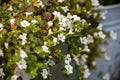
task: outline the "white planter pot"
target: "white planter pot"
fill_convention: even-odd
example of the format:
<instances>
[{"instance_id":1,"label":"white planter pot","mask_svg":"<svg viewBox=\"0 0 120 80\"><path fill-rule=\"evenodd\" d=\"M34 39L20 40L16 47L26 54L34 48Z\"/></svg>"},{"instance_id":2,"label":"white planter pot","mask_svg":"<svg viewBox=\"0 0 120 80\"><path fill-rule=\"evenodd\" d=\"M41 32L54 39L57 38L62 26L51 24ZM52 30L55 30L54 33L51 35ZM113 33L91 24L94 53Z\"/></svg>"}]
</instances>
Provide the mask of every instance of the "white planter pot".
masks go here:
<instances>
[{"instance_id":1,"label":"white planter pot","mask_svg":"<svg viewBox=\"0 0 120 80\"><path fill-rule=\"evenodd\" d=\"M96 59L97 63L97 69L93 71L92 72L91 76L86 80L103 80L103 77L99 78L98 76L99 72L102 72L104 76L107 72L108 74L109 72L110 80L120 80L120 35L119 37L120 33L120 4L115 4L117 5L106 6L102 9L105 10L109 11L108 12L106 16L106 19L101 21L101 22L103 25L103 29L106 31L113 31L117 33L117 40L114 41L111 39L106 40L109 42L109 45L103 46L105 47L109 57L110 57L110 59L112 60L108 61L104 59L98 58L100 59Z\"/></svg>"}]
</instances>

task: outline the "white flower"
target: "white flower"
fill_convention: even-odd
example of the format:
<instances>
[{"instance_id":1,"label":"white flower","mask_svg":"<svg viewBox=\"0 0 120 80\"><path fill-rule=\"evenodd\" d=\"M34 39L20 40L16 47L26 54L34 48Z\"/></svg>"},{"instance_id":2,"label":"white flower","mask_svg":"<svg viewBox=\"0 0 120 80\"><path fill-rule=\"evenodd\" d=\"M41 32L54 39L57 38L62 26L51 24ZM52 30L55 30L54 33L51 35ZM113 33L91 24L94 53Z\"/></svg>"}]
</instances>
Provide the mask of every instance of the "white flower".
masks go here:
<instances>
[{"instance_id":1,"label":"white flower","mask_svg":"<svg viewBox=\"0 0 120 80\"><path fill-rule=\"evenodd\" d=\"M52 21L48 21L47 24L49 26L53 26L53 22Z\"/></svg>"},{"instance_id":2,"label":"white flower","mask_svg":"<svg viewBox=\"0 0 120 80\"><path fill-rule=\"evenodd\" d=\"M9 11L13 11L13 9L11 5L8 9Z\"/></svg>"},{"instance_id":3,"label":"white flower","mask_svg":"<svg viewBox=\"0 0 120 80\"><path fill-rule=\"evenodd\" d=\"M86 45L88 42L87 37L80 37L80 39L81 43Z\"/></svg>"},{"instance_id":4,"label":"white flower","mask_svg":"<svg viewBox=\"0 0 120 80\"><path fill-rule=\"evenodd\" d=\"M79 21L80 19L81 18L76 15L73 15L73 20L75 21Z\"/></svg>"},{"instance_id":5,"label":"white flower","mask_svg":"<svg viewBox=\"0 0 120 80\"><path fill-rule=\"evenodd\" d=\"M43 51L47 53L49 52L48 48L45 44L44 46L42 46Z\"/></svg>"},{"instance_id":6,"label":"white flower","mask_svg":"<svg viewBox=\"0 0 120 80\"><path fill-rule=\"evenodd\" d=\"M83 50L83 51L90 52L90 50L86 44Z\"/></svg>"},{"instance_id":7,"label":"white flower","mask_svg":"<svg viewBox=\"0 0 120 80\"><path fill-rule=\"evenodd\" d=\"M20 50L20 55L22 59L23 57L23 59L27 57L28 57L25 51L24 50Z\"/></svg>"},{"instance_id":8,"label":"white flower","mask_svg":"<svg viewBox=\"0 0 120 80\"><path fill-rule=\"evenodd\" d=\"M65 31L66 29L62 27L60 27L59 30L61 31Z\"/></svg>"},{"instance_id":9,"label":"white flower","mask_svg":"<svg viewBox=\"0 0 120 80\"><path fill-rule=\"evenodd\" d=\"M59 3L61 3L65 0L58 0Z\"/></svg>"},{"instance_id":10,"label":"white flower","mask_svg":"<svg viewBox=\"0 0 120 80\"><path fill-rule=\"evenodd\" d=\"M80 20L82 21L82 25L84 25L86 21L85 19Z\"/></svg>"},{"instance_id":11,"label":"white flower","mask_svg":"<svg viewBox=\"0 0 120 80\"><path fill-rule=\"evenodd\" d=\"M34 24L38 23L38 21L34 19L30 22L32 22Z\"/></svg>"},{"instance_id":12,"label":"white flower","mask_svg":"<svg viewBox=\"0 0 120 80\"><path fill-rule=\"evenodd\" d=\"M65 65L65 68L67 72L65 73L69 74L72 74L73 72L73 68L70 64L66 64L68 65Z\"/></svg>"},{"instance_id":13,"label":"white flower","mask_svg":"<svg viewBox=\"0 0 120 80\"><path fill-rule=\"evenodd\" d=\"M22 27L26 27L30 26L30 23L28 21L24 20L20 22L20 24Z\"/></svg>"},{"instance_id":14,"label":"white flower","mask_svg":"<svg viewBox=\"0 0 120 80\"><path fill-rule=\"evenodd\" d=\"M51 34L53 34L52 29L49 29L48 32L49 36Z\"/></svg>"},{"instance_id":15,"label":"white flower","mask_svg":"<svg viewBox=\"0 0 120 80\"><path fill-rule=\"evenodd\" d=\"M70 14L72 13L67 13L67 18L72 19L74 17Z\"/></svg>"},{"instance_id":16,"label":"white flower","mask_svg":"<svg viewBox=\"0 0 120 80\"><path fill-rule=\"evenodd\" d=\"M0 77L2 77L2 79L5 75L3 71L3 68L0 68Z\"/></svg>"},{"instance_id":17,"label":"white flower","mask_svg":"<svg viewBox=\"0 0 120 80\"><path fill-rule=\"evenodd\" d=\"M71 60L71 58L70 54L67 54L65 58L65 64L70 64Z\"/></svg>"},{"instance_id":18,"label":"white flower","mask_svg":"<svg viewBox=\"0 0 120 80\"><path fill-rule=\"evenodd\" d=\"M24 33L18 37L22 40L22 45L24 45L27 41L26 42L27 36L26 38L27 34L28 33Z\"/></svg>"},{"instance_id":19,"label":"white flower","mask_svg":"<svg viewBox=\"0 0 120 80\"><path fill-rule=\"evenodd\" d=\"M110 74L108 73L106 73L103 77L104 80L110 80Z\"/></svg>"},{"instance_id":20,"label":"white flower","mask_svg":"<svg viewBox=\"0 0 120 80\"><path fill-rule=\"evenodd\" d=\"M88 78L91 74L89 70L87 65L84 65L84 75L83 76L84 78Z\"/></svg>"},{"instance_id":21,"label":"white flower","mask_svg":"<svg viewBox=\"0 0 120 80\"><path fill-rule=\"evenodd\" d=\"M93 43L94 41L93 37L90 35L88 35L87 37L87 41L88 45L89 43Z\"/></svg>"},{"instance_id":22,"label":"white flower","mask_svg":"<svg viewBox=\"0 0 120 80\"><path fill-rule=\"evenodd\" d=\"M99 32L98 33L99 37L103 39L106 37L105 33L104 35L102 31L101 31Z\"/></svg>"},{"instance_id":23,"label":"white flower","mask_svg":"<svg viewBox=\"0 0 120 80\"><path fill-rule=\"evenodd\" d=\"M92 65L95 66L96 66L96 61L92 61Z\"/></svg>"},{"instance_id":24,"label":"white flower","mask_svg":"<svg viewBox=\"0 0 120 80\"><path fill-rule=\"evenodd\" d=\"M99 24L97 28L98 30L102 30L103 25L101 24Z\"/></svg>"},{"instance_id":25,"label":"white flower","mask_svg":"<svg viewBox=\"0 0 120 80\"><path fill-rule=\"evenodd\" d=\"M100 5L98 0L91 0L93 6L99 6Z\"/></svg>"},{"instance_id":26,"label":"white flower","mask_svg":"<svg viewBox=\"0 0 120 80\"><path fill-rule=\"evenodd\" d=\"M110 37L114 40L118 39L117 38L117 33L116 33L112 31L110 31Z\"/></svg>"},{"instance_id":27,"label":"white flower","mask_svg":"<svg viewBox=\"0 0 120 80\"><path fill-rule=\"evenodd\" d=\"M78 54L77 56L75 55L74 54L73 59L77 65L80 65L80 62L78 57L80 56Z\"/></svg>"},{"instance_id":28,"label":"white flower","mask_svg":"<svg viewBox=\"0 0 120 80\"><path fill-rule=\"evenodd\" d=\"M12 19L10 19L10 23L13 24L14 24L15 20L14 18Z\"/></svg>"},{"instance_id":29,"label":"white flower","mask_svg":"<svg viewBox=\"0 0 120 80\"><path fill-rule=\"evenodd\" d=\"M83 62L85 63L87 61L88 55L84 54L81 56Z\"/></svg>"},{"instance_id":30,"label":"white flower","mask_svg":"<svg viewBox=\"0 0 120 80\"><path fill-rule=\"evenodd\" d=\"M5 48L9 49L8 48L9 43L4 43Z\"/></svg>"},{"instance_id":31,"label":"white flower","mask_svg":"<svg viewBox=\"0 0 120 80\"><path fill-rule=\"evenodd\" d=\"M104 52L104 59L108 61L111 60L111 59L106 52L105 54Z\"/></svg>"},{"instance_id":32,"label":"white flower","mask_svg":"<svg viewBox=\"0 0 120 80\"><path fill-rule=\"evenodd\" d=\"M21 59L17 64L17 66L21 69L26 69L27 67L26 61L23 59Z\"/></svg>"},{"instance_id":33,"label":"white flower","mask_svg":"<svg viewBox=\"0 0 120 80\"><path fill-rule=\"evenodd\" d=\"M59 40L55 37L53 37L54 46L55 45L56 45L58 41Z\"/></svg>"},{"instance_id":34,"label":"white flower","mask_svg":"<svg viewBox=\"0 0 120 80\"><path fill-rule=\"evenodd\" d=\"M0 28L3 28L4 27L3 24L0 23Z\"/></svg>"},{"instance_id":35,"label":"white flower","mask_svg":"<svg viewBox=\"0 0 120 80\"><path fill-rule=\"evenodd\" d=\"M47 69L43 69L42 71L42 75L44 79L47 79L48 73Z\"/></svg>"},{"instance_id":36,"label":"white flower","mask_svg":"<svg viewBox=\"0 0 120 80\"><path fill-rule=\"evenodd\" d=\"M69 12L68 6L64 6L66 7L60 7L64 10L65 14L68 10Z\"/></svg>"},{"instance_id":37,"label":"white flower","mask_svg":"<svg viewBox=\"0 0 120 80\"><path fill-rule=\"evenodd\" d=\"M3 50L0 49L0 56L2 56L3 58L4 52L3 54Z\"/></svg>"},{"instance_id":38,"label":"white flower","mask_svg":"<svg viewBox=\"0 0 120 80\"><path fill-rule=\"evenodd\" d=\"M33 12L25 12L26 16L32 15Z\"/></svg>"},{"instance_id":39,"label":"white flower","mask_svg":"<svg viewBox=\"0 0 120 80\"><path fill-rule=\"evenodd\" d=\"M17 75L13 75L11 78L11 80L17 80L18 76Z\"/></svg>"},{"instance_id":40,"label":"white flower","mask_svg":"<svg viewBox=\"0 0 120 80\"><path fill-rule=\"evenodd\" d=\"M58 40L61 40L59 41L65 42L66 37L62 34L58 34Z\"/></svg>"},{"instance_id":41,"label":"white flower","mask_svg":"<svg viewBox=\"0 0 120 80\"><path fill-rule=\"evenodd\" d=\"M73 29L70 29L68 34L74 34Z\"/></svg>"},{"instance_id":42,"label":"white flower","mask_svg":"<svg viewBox=\"0 0 120 80\"><path fill-rule=\"evenodd\" d=\"M55 62L54 61L49 59L47 62L47 64L49 64L51 66L55 65Z\"/></svg>"},{"instance_id":43,"label":"white flower","mask_svg":"<svg viewBox=\"0 0 120 80\"><path fill-rule=\"evenodd\" d=\"M55 16L59 18L60 18L61 14L60 12L54 11L53 14Z\"/></svg>"}]
</instances>

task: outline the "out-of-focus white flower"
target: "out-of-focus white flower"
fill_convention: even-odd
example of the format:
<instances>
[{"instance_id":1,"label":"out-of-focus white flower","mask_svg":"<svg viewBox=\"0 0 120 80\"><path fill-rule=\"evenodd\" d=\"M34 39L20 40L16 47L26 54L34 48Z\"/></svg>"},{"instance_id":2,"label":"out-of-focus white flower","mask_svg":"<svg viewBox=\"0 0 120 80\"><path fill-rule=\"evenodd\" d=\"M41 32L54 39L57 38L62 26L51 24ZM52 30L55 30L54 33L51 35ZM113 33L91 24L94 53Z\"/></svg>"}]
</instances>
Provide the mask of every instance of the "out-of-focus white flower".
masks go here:
<instances>
[{"instance_id":1,"label":"out-of-focus white flower","mask_svg":"<svg viewBox=\"0 0 120 80\"><path fill-rule=\"evenodd\" d=\"M81 43L86 45L88 42L87 37L80 37L80 39Z\"/></svg>"},{"instance_id":2,"label":"out-of-focus white flower","mask_svg":"<svg viewBox=\"0 0 120 80\"><path fill-rule=\"evenodd\" d=\"M22 59L23 57L23 59L27 57L28 57L25 51L24 50L20 50L20 55Z\"/></svg>"},{"instance_id":3,"label":"out-of-focus white flower","mask_svg":"<svg viewBox=\"0 0 120 80\"><path fill-rule=\"evenodd\" d=\"M83 25L84 25L86 21L87 20L83 19L81 20L82 24Z\"/></svg>"},{"instance_id":4,"label":"out-of-focus white flower","mask_svg":"<svg viewBox=\"0 0 120 80\"><path fill-rule=\"evenodd\" d=\"M57 17L59 18L61 15L61 13L56 11L55 10L52 14Z\"/></svg>"},{"instance_id":5,"label":"out-of-focus white flower","mask_svg":"<svg viewBox=\"0 0 120 80\"><path fill-rule=\"evenodd\" d=\"M60 7L64 10L65 14L68 10L69 12L68 6L64 6L66 7Z\"/></svg>"},{"instance_id":6,"label":"out-of-focus white flower","mask_svg":"<svg viewBox=\"0 0 120 80\"><path fill-rule=\"evenodd\" d=\"M47 53L49 52L48 48L45 44L44 46L42 46L43 51Z\"/></svg>"},{"instance_id":7,"label":"out-of-focus white flower","mask_svg":"<svg viewBox=\"0 0 120 80\"><path fill-rule=\"evenodd\" d=\"M13 9L11 5L8 9L9 11L13 11Z\"/></svg>"},{"instance_id":8,"label":"out-of-focus white flower","mask_svg":"<svg viewBox=\"0 0 120 80\"><path fill-rule=\"evenodd\" d=\"M28 33L24 33L18 37L22 40L22 45L24 45L27 41L26 42L27 36L26 38L27 34Z\"/></svg>"},{"instance_id":9,"label":"out-of-focus white flower","mask_svg":"<svg viewBox=\"0 0 120 80\"><path fill-rule=\"evenodd\" d=\"M67 18L72 19L73 18L71 14L72 13L67 13Z\"/></svg>"},{"instance_id":10,"label":"out-of-focus white flower","mask_svg":"<svg viewBox=\"0 0 120 80\"><path fill-rule=\"evenodd\" d=\"M53 34L52 29L49 29L48 32L49 35Z\"/></svg>"},{"instance_id":11,"label":"out-of-focus white flower","mask_svg":"<svg viewBox=\"0 0 120 80\"><path fill-rule=\"evenodd\" d=\"M110 37L114 40L118 39L117 38L117 33L116 33L112 31L110 31Z\"/></svg>"},{"instance_id":12,"label":"out-of-focus white flower","mask_svg":"<svg viewBox=\"0 0 120 80\"><path fill-rule=\"evenodd\" d=\"M81 18L76 15L71 16L73 17L73 21L79 21L80 19Z\"/></svg>"},{"instance_id":13,"label":"out-of-focus white flower","mask_svg":"<svg viewBox=\"0 0 120 80\"><path fill-rule=\"evenodd\" d=\"M0 49L0 56L4 57L2 56L4 56L3 50Z\"/></svg>"},{"instance_id":14,"label":"out-of-focus white flower","mask_svg":"<svg viewBox=\"0 0 120 80\"><path fill-rule=\"evenodd\" d=\"M110 74L108 73L106 73L103 77L104 80L110 80Z\"/></svg>"},{"instance_id":15,"label":"out-of-focus white flower","mask_svg":"<svg viewBox=\"0 0 120 80\"><path fill-rule=\"evenodd\" d=\"M91 0L93 6L99 6L100 5L98 0Z\"/></svg>"},{"instance_id":16,"label":"out-of-focus white flower","mask_svg":"<svg viewBox=\"0 0 120 80\"><path fill-rule=\"evenodd\" d=\"M52 21L48 21L47 24L49 26L53 26L53 22Z\"/></svg>"},{"instance_id":17,"label":"out-of-focus white flower","mask_svg":"<svg viewBox=\"0 0 120 80\"><path fill-rule=\"evenodd\" d=\"M58 40L61 40L59 41L65 42L66 37L62 34L58 34Z\"/></svg>"},{"instance_id":18,"label":"out-of-focus white flower","mask_svg":"<svg viewBox=\"0 0 120 80\"><path fill-rule=\"evenodd\" d=\"M11 78L11 80L17 80L18 76L17 75L13 75Z\"/></svg>"},{"instance_id":19,"label":"out-of-focus white flower","mask_svg":"<svg viewBox=\"0 0 120 80\"><path fill-rule=\"evenodd\" d=\"M105 54L104 52L104 59L108 61L111 60L111 59L106 52Z\"/></svg>"},{"instance_id":20,"label":"out-of-focus white flower","mask_svg":"<svg viewBox=\"0 0 120 80\"><path fill-rule=\"evenodd\" d=\"M2 79L5 75L3 71L3 68L0 68L0 77L2 77Z\"/></svg>"},{"instance_id":21,"label":"out-of-focus white flower","mask_svg":"<svg viewBox=\"0 0 120 80\"><path fill-rule=\"evenodd\" d=\"M104 11L100 13L100 17L105 20L106 18L106 16L105 16L107 13L107 11Z\"/></svg>"},{"instance_id":22,"label":"out-of-focus white flower","mask_svg":"<svg viewBox=\"0 0 120 80\"><path fill-rule=\"evenodd\" d=\"M47 79L48 73L47 69L43 69L42 72L43 79Z\"/></svg>"},{"instance_id":23,"label":"out-of-focus white flower","mask_svg":"<svg viewBox=\"0 0 120 80\"><path fill-rule=\"evenodd\" d=\"M60 27L59 29L60 31L64 31L67 30L63 27Z\"/></svg>"},{"instance_id":24,"label":"out-of-focus white flower","mask_svg":"<svg viewBox=\"0 0 120 80\"><path fill-rule=\"evenodd\" d=\"M54 61L49 59L47 62L47 64L49 64L51 66L55 65L55 62Z\"/></svg>"},{"instance_id":25,"label":"out-of-focus white flower","mask_svg":"<svg viewBox=\"0 0 120 80\"><path fill-rule=\"evenodd\" d=\"M34 19L30 22L32 22L34 24L38 23L38 21Z\"/></svg>"},{"instance_id":26,"label":"out-of-focus white flower","mask_svg":"<svg viewBox=\"0 0 120 80\"><path fill-rule=\"evenodd\" d=\"M80 56L78 55L73 55L73 59L77 65L80 65L80 62L78 57Z\"/></svg>"},{"instance_id":27,"label":"out-of-focus white flower","mask_svg":"<svg viewBox=\"0 0 120 80\"><path fill-rule=\"evenodd\" d=\"M70 64L66 64L68 65L65 65L66 73L68 74L72 74L73 72L73 68Z\"/></svg>"},{"instance_id":28,"label":"out-of-focus white flower","mask_svg":"<svg viewBox=\"0 0 120 80\"><path fill-rule=\"evenodd\" d=\"M25 12L26 17L32 15L33 12Z\"/></svg>"},{"instance_id":29,"label":"out-of-focus white flower","mask_svg":"<svg viewBox=\"0 0 120 80\"><path fill-rule=\"evenodd\" d=\"M4 27L3 24L0 23L0 28L3 28Z\"/></svg>"},{"instance_id":30,"label":"out-of-focus white flower","mask_svg":"<svg viewBox=\"0 0 120 80\"><path fill-rule=\"evenodd\" d=\"M93 43L94 41L93 37L90 35L88 35L87 37L87 41L88 45L89 43Z\"/></svg>"},{"instance_id":31,"label":"out-of-focus white flower","mask_svg":"<svg viewBox=\"0 0 120 80\"><path fill-rule=\"evenodd\" d=\"M90 50L86 44L83 50L83 51L90 52Z\"/></svg>"},{"instance_id":32,"label":"out-of-focus white flower","mask_svg":"<svg viewBox=\"0 0 120 80\"><path fill-rule=\"evenodd\" d=\"M84 75L83 76L84 78L88 78L91 74L89 70L87 65L84 65Z\"/></svg>"},{"instance_id":33,"label":"out-of-focus white flower","mask_svg":"<svg viewBox=\"0 0 120 80\"><path fill-rule=\"evenodd\" d=\"M27 67L26 61L23 59L21 59L17 64L17 66L21 69L26 69Z\"/></svg>"},{"instance_id":34,"label":"out-of-focus white flower","mask_svg":"<svg viewBox=\"0 0 120 80\"><path fill-rule=\"evenodd\" d=\"M4 43L5 48L7 48L8 50L9 43Z\"/></svg>"},{"instance_id":35,"label":"out-of-focus white flower","mask_svg":"<svg viewBox=\"0 0 120 80\"><path fill-rule=\"evenodd\" d=\"M97 28L98 30L102 30L103 25L101 24L99 24Z\"/></svg>"},{"instance_id":36,"label":"out-of-focus white flower","mask_svg":"<svg viewBox=\"0 0 120 80\"><path fill-rule=\"evenodd\" d=\"M74 34L73 29L70 29L68 34Z\"/></svg>"},{"instance_id":37,"label":"out-of-focus white flower","mask_svg":"<svg viewBox=\"0 0 120 80\"><path fill-rule=\"evenodd\" d=\"M61 3L65 0L58 0L59 3Z\"/></svg>"},{"instance_id":38,"label":"out-of-focus white flower","mask_svg":"<svg viewBox=\"0 0 120 80\"><path fill-rule=\"evenodd\" d=\"M24 20L20 22L20 24L22 27L26 27L30 26L30 23L28 21Z\"/></svg>"},{"instance_id":39,"label":"out-of-focus white flower","mask_svg":"<svg viewBox=\"0 0 120 80\"><path fill-rule=\"evenodd\" d=\"M96 61L92 61L92 65L95 66L96 66Z\"/></svg>"},{"instance_id":40,"label":"out-of-focus white flower","mask_svg":"<svg viewBox=\"0 0 120 80\"><path fill-rule=\"evenodd\" d=\"M101 31L97 33L97 32L94 33L94 37L99 37L103 39L107 36Z\"/></svg>"},{"instance_id":41,"label":"out-of-focus white flower","mask_svg":"<svg viewBox=\"0 0 120 80\"><path fill-rule=\"evenodd\" d=\"M54 37L53 38L54 45L56 45L58 41L58 38Z\"/></svg>"},{"instance_id":42,"label":"out-of-focus white flower","mask_svg":"<svg viewBox=\"0 0 120 80\"><path fill-rule=\"evenodd\" d=\"M14 19L10 19L10 23L13 24L15 23L15 19L13 18Z\"/></svg>"},{"instance_id":43,"label":"out-of-focus white flower","mask_svg":"<svg viewBox=\"0 0 120 80\"><path fill-rule=\"evenodd\" d=\"M65 58L65 64L70 64L71 60L71 58L70 54L67 54Z\"/></svg>"}]
</instances>

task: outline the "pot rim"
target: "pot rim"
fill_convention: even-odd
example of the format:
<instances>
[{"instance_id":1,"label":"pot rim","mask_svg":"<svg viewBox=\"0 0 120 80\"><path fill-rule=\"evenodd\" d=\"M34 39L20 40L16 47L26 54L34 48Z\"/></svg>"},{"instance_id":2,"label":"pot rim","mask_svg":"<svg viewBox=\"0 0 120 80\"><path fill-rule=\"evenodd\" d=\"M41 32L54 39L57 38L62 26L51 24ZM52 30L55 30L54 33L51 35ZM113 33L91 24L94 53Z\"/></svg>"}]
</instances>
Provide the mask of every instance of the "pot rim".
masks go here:
<instances>
[{"instance_id":1,"label":"pot rim","mask_svg":"<svg viewBox=\"0 0 120 80\"><path fill-rule=\"evenodd\" d=\"M113 9L119 7L120 7L120 3L116 4L110 5L107 6L104 6L103 9Z\"/></svg>"}]
</instances>

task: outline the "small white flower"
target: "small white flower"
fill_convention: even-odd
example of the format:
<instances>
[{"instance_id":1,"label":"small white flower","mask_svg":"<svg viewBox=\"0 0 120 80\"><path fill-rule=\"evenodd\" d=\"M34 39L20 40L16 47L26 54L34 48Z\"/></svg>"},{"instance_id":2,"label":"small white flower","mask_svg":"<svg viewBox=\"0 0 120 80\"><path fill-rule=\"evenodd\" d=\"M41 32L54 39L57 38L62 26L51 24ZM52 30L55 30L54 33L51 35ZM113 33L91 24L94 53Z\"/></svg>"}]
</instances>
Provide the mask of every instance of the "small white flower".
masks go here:
<instances>
[{"instance_id":1,"label":"small white flower","mask_svg":"<svg viewBox=\"0 0 120 80\"><path fill-rule=\"evenodd\" d=\"M13 24L15 23L15 19L13 18L14 19L10 19L10 23Z\"/></svg>"},{"instance_id":2,"label":"small white flower","mask_svg":"<svg viewBox=\"0 0 120 80\"><path fill-rule=\"evenodd\" d=\"M66 7L60 7L64 10L65 14L68 10L69 12L68 6L64 6Z\"/></svg>"},{"instance_id":3,"label":"small white flower","mask_svg":"<svg viewBox=\"0 0 120 80\"><path fill-rule=\"evenodd\" d=\"M61 14L60 12L54 11L53 14L55 16L59 18L60 18Z\"/></svg>"},{"instance_id":4,"label":"small white flower","mask_svg":"<svg viewBox=\"0 0 120 80\"><path fill-rule=\"evenodd\" d=\"M61 31L65 31L66 29L62 27L60 27L59 30Z\"/></svg>"},{"instance_id":5,"label":"small white flower","mask_svg":"<svg viewBox=\"0 0 120 80\"><path fill-rule=\"evenodd\" d=\"M74 34L73 29L70 29L68 34Z\"/></svg>"},{"instance_id":6,"label":"small white flower","mask_svg":"<svg viewBox=\"0 0 120 80\"><path fill-rule=\"evenodd\" d=\"M28 57L25 51L24 50L20 50L20 55L22 59L23 57L23 59L27 57Z\"/></svg>"},{"instance_id":7,"label":"small white flower","mask_svg":"<svg viewBox=\"0 0 120 80\"><path fill-rule=\"evenodd\" d=\"M84 67L84 75L83 76L84 78L88 78L91 74L89 70L87 65L82 66Z\"/></svg>"},{"instance_id":8,"label":"small white flower","mask_svg":"<svg viewBox=\"0 0 120 80\"><path fill-rule=\"evenodd\" d=\"M94 41L93 37L90 35L88 35L87 37L87 41L88 45L89 43L93 43Z\"/></svg>"},{"instance_id":9,"label":"small white flower","mask_svg":"<svg viewBox=\"0 0 120 80\"><path fill-rule=\"evenodd\" d=\"M42 46L43 51L47 53L49 52L48 48L45 44L44 46Z\"/></svg>"},{"instance_id":10,"label":"small white flower","mask_svg":"<svg viewBox=\"0 0 120 80\"><path fill-rule=\"evenodd\" d=\"M5 48L7 48L8 50L9 43L4 43Z\"/></svg>"},{"instance_id":11,"label":"small white flower","mask_svg":"<svg viewBox=\"0 0 120 80\"><path fill-rule=\"evenodd\" d=\"M58 40L61 40L59 41L65 42L66 37L62 34L58 34Z\"/></svg>"},{"instance_id":12,"label":"small white flower","mask_svg":"<svg viewBox=\"0 0 120 80\"><path fill-rule=\"evenodd\" d=\"M0 28L3 28L4 27L3 24L0 23Z\"/></svg>"},{"instance_id":13,"label":"small white flower","mask_svg":"<svg viewBox=\"0 0 120 80\"><path fill-rule=\"evenodd\" d=\"M74 54L73 59L77 65L80 65L80 62L78 56L79 58L79 55L75 55Z\"/></svg>"},{"instance_id":14,"label":"small white flower","mask_svg":"<svg viewBox=\"0 0 120 80\"><path fill-rule=\"evenodd\" d=\"M54 45L56 45L58 41L58 38L54 37L53 38Z\"/></svg>"},{"instance_id":15,"label":"small white flower","mask_svg":"<svg viewBox=\"0 0 120 80\"><path fill-rule=\"evenodd\" d=\"M47 79L48 73L47 69L43 69L42 71L42 75L44 79Z\"/></svg>"},{"instance_id":16,"label":"small white flower","mask_svg":"<svg viewBox=\"0 0 120 80\"><path fill-rule=\"evenodd\" d=\"M91 0L93 6L99 6L100 5L98 0Z\"/></svg>"},{"instance_id":17,"label":"small white flower","mask_svg":"<svg viewBox=\"0 0 120 80\"><path fill-rule=\"evenodd\" d=\"M117 38L117 33L116 33L112 31L110 31L110 37L114 40L118 39Z\"/></svg>"},{"instance_id":18,"label":"small white flower","mask_svg":"<svg viewBox=\"0 0 120 80\"><path fill-rule=\"evenodd\" d=\"M83 51L90 52L90 50L87 45L86 45L83 50Z\"/></svg>"},{"instance_id":19,"label":"small white flower","mask_svg":"<svg viewBox=\"0 0 120 80\"><path fill-rule=\"evenodd\" d=\"M51 34L53 34L52 29L49 29L48 32L49 36Z\"/></svg>"},{"instance_id":20,"label":"small white flower","mask_svg":"<svg viewBox=\"0 0 120 80\"><path fill-rule=\"evenodd\" d=\"M101 24L99 24L97 28L98 30L102 30L103 25Z\"/></svg>"},{"instance_id":21,"label":"small white flower","mask_svg":"<svg viewBox=\"0 0 120 80\"><path fill-rule=\"evenodd\" d=\"M27 41L26 42L27 36L26 38L27 34L28 33L24 33L18 37L22 40L22 45L24 45Z\"/></svg>"},{"instance_id":22,"label":"small white flower","mask_svg":"<svg viewBox=\"0 0 120 80\"><path fill-rule=\"evenodd\" d=\"M4 56L3 50L0 49L0 56L4 57L2 56Z\"/></svg>"},{"instance_id":23,"label":"small white flower","mask_svg":"<svg viewBox=\"0 0 120 80\"><path fill-rule=\"evenodd\" d=\"M49 59L47 62L47 64L49 64L51 66L55 65L55 62L54 61Z\"/></svg>"},{"instance_id":24,"label":"small white flower","mask_svg":"<svg viewBox=\"0 0 120 80\"><path fill-rule=\"evenodd\" d=\"M17 80L18 76L17 75L13 75L11 78L11 80Z\"/></svg>"},{"instance_id":25,"label":"small white flower","mask_svg":"<svg viewBox=\"0 0 120 80\"><path fill-rule=\"evenodd\" d=\"M47 24L49 26L53 26L53 22L52 21L48 21Z\"/></svg>"},{"instance_id":26,"label":"small white flower","mask_svg":"<svg viewBox=\"0 0 120 80\"><path fill-rule=\"evenodd\" d=\"M65 0L58 0L59 3L61 3Z\"/></svg>"},{"instance_id":27,"label":"small white flower","mask_svg":"<svg viewBox=\"0 0 120 80\"><path fill-rule=\"evenodd\" d=\"M26 16L32 15L33 12L25 12Z\"/></svg>"},{"instance_id":28,"label":"small white flower","mask_svg":"<svg viewBox=\"0 0 120 80\"><path fill-rule=\"evenodd\" d=\"M30 23L28 21L24 20L20 22L20 24L22 27L26 27L30 26Z\"/></svg>"},{"instance_id":29,"label":"small white flower","mask_svg":"<svg viewBox=\"0 0 120 80\"><path fill-rule=\"evenodd\" d=\"M32 22L34 24L38 23L38 21L34 19L30 22Z\"/></svg>"},{"instance_id":30,"label":"small white flower","mask_svg":"<svg viewBox=\"0 0 120 80\"><path fill-rule=\"evenodd\" d=\"M72 74L73 72L73 68L70 64L66 64L68 65L65 65L65 68L67 72L65 73L69 74Z\"/></svg>"},{"instance_id":31,"label":"small white flower","mask_svg":"<svg viewBox=\"0 0 120 80\"><path fill-rule=\"evenodd\" d=\"M17 64L17 66L21 69L26 69L27 67L26 61L23 59L21 59Z\"/></svg>"},{"instance_id":32,"label":"small white flower","mask_svg":"<svg viewBox=\"0 0 120 80\"><path fill-rule=\"evenodd\" d=\"M106 73L103 77L104 80L110 80L110 74L108 73Z\"/></svg>"},{"instance_id":33,"label":"small white flower","mask_svg":"<svg viewBox=\"0 0 120 80\"><path fill-rule=\"evenodd\" d=\"M79 21L80 19L81 18L76 15L73 15L73 20L75 21Z\"/></svg>"},{"instance_id":34,"label":"small white flower","mask_svg":"<svg viewBox=\"0 0 120 80\"><path fill-rule=\"evenodd\" d=\"M2 77L2 79L5 75L3 71L3 68L0 68L0 77Z\"/></svg>"},{"instance_id":35,"label":"small white flower","mask_svg":"<svg viewBox=\"0 0 120 80\"><path fill-rule=\"evenodd\" d=\"M80 37L80 39L81 43L86 45L88 42L87 37Z\"/></svg>"},{"instance_id":36,"label":"small white flower","mask_svg":"<svg viewBox=\"0 0 120 80\"><path fill-rule=\"evenodd\" d=\"M70 54L67 54L65 58L65 64L70 64L71 60L71 58Z\"/></svg>"},{"instance_id":37,"label":"small white flower","mask_svg":"<svg viewBox=\"0 0 120 80\"><path fill-rule=\"evenodd\" d=\"M74 17L70 14L72 13L67 13L67 18L72 19Z\"/></svg>"},{"instance_id":38,"label":"small white flower","mask_svg":"<svg viewBox=\"0 0 120 80\"><path fill-rule=\"evenodd\" d=\"M105 33L104 35L102 31L101 31L99 32L98 33L99 37L103 39L106 37Z\"/></svg>"},{"instance_id":39,"label":"small white flower","mask_svg":"<svg viewBox=\"0 0 120 80\"><path fill-rule=\"evenodd\" d=\"M8 9L9 11L13 11L13 9L11 5Z\"/></svg>"}]
</instances>

